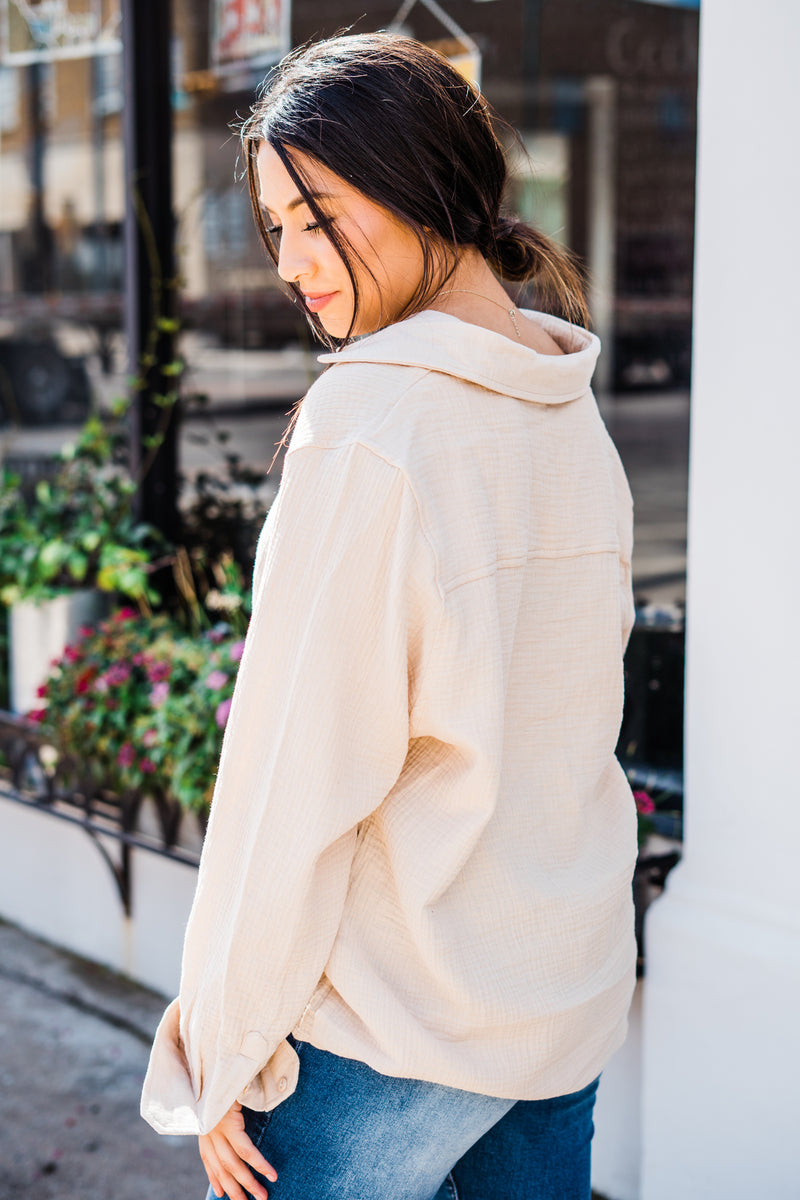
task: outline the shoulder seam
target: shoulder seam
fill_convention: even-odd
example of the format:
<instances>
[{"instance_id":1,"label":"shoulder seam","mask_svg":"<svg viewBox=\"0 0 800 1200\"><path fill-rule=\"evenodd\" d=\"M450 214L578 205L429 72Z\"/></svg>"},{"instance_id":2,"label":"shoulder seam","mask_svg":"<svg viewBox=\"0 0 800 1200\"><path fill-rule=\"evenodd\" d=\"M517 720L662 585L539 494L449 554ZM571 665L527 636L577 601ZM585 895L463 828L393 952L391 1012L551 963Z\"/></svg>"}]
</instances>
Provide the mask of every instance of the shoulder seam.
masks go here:
<instances>
[{"instance_id":1,"label":"shoulder seam","mask_svg":"<svg viewBox=\"0 0 800 1200\"><path fill-rule=\"evenodd\" d=\"M287 452L287 459L289 454L298 455L304 451L313 450L322 451L339 450L357 446L365 450L374 458L384 463L401 476L414 502L420 531L429 549L432 558L434 583L441 602L445 601L445 591L441 583L439 561L432 538L424 522L419 499L406 470L399 464L359 436L349 437L337 443L325 443L313 442L307 443Z\"/></svg>"}]
</instances>

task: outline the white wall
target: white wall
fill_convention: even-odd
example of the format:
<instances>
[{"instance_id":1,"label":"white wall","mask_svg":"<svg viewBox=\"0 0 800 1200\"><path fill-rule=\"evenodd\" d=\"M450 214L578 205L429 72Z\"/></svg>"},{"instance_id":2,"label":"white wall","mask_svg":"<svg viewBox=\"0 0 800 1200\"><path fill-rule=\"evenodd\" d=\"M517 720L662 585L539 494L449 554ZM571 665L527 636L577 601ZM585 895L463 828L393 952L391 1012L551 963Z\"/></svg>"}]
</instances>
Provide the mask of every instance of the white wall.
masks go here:
<instances>
[{"instance_id":1,"label":"white wall","mask_svg":"<svg viewBox=\"0 0 800 1200\"><path fill-rule=\"evenodd\" d=\"M0 797L0 916L47 940L114 969L169 996L177 993L183 935L196 883L196 869L134 847L131 857L133 912L127 919L110 870L89 835L81 827ZM113 859L119 854L120 844L107 838L108 850Z\"/></svg>"},{"instance_id":2,"label":"white wall","mask_svg":"<svg viewBox=\"0 0 800 1200\"><path fill-rule=\"evenodd\" d=\"M630 1011L628 1035L624 1044L612 1058L602 1073L594 1116L595 1134L592 1147L592 1188L608 1200L639 1200L640 1190L642 1057L641 1052L642 1024L642 1000L647 981L642 980L637 983Z\"/></svg>"},{"instance_id":3,"label":"white wall","mask_svg":"<svg viewBox=\"0 0 800 1200\"><path fill-rule=\"evenodd\" d=\"M800 108L800 7L794 0L702 0L701 31L694 363L690 460L687 625L686 809L684 858L648 917L648 974L644 1013L643 1200L796 1200L799 1195L797 1071L800 1060L800 871L796 862L800 835L800 623L800 512L798 347L800 343L800 158L797 133Z\"/></svg>"}]
</instances>

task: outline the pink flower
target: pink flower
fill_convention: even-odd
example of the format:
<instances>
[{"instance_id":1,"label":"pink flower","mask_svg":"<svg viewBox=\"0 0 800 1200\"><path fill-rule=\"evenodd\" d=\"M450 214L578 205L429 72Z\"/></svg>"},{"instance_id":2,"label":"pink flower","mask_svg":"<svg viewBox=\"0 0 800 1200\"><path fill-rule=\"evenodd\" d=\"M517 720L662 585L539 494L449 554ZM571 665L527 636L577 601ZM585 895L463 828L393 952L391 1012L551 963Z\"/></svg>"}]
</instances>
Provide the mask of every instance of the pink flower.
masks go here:
<instances>
[{"instance_id":1,"label":"pink flower","mask_svg":"<svg viewBox=\"0 0 800 1200\"><path fill-rule=\"evenodd\" d=\"M147 675L150 682L157 684L169 678L171 671L171 666L168 662L158 661L150 664L147 668Z\"/></svg>"},{"instance_id":2,"label":"pink flower","mask_svg":"<svg viewBox=\"0 0 800 1200\"><path fill-rule=\"evenodd\" d=\"M124 607L116 611L111 618L114 623L122 623L136 618L138 614L137 614L136 610L130 607Z\"/></svg>"},{"instance_id":3,"label":"pink flower","mask_svg":"<svg viewBox=\"0 0 800 1200\"><path fill-rule=\"evenodd\" d=\"M150 701L153 707L158 708L165 702L169 695L170 690L169 685L166 681L160 681L155 684L150 693Z\"/></svg>"},{"instance_id":4,"label":"pink flower","mask_svg":"<svg viewBox=\"0 0 800 1200\"><path fill-rule=\"evenodd\" d=\"M158 738L157 730L152 728L147 730L146 730L142 736L142 743L145 747L150 748L157 744Z\"/></svg>"},{"instance_id":5,"label":"pink flower","mask_svg":"<svg viewBox=\"0 0 800 1200\"><path fill-rule=\"evenodd\" d=\"M64 650L64 658L70 663L74 663L80 659L81 655L78 649L71 645L67 645Z\"/></svg>"},{"instance_id":6,"label":"pink flower","mask_svg":"<svg viewBox=\"0 0 800 1200\"><path fill-rule=\"evenodd\" d=\"M111 686L118 686L126 682L129 678L131 674L131 668L127 663L119 662L112 665L108 670L106 674L108 682Z\"/></svg>"},{"instance_id":7,"label":"pink flower","mask_svg":"<svg viewBox=\"0 0 800 1200\"><path fill-rule=\"evenodd\" d=\"M79 627L78 633L81 638L88 638L94 635L95 629L90 626L85 625Z\"/></svg>"},{"instance_id":8,"label":"pink flower","mask_svg":"<svg viewBox=\"0 0 800 1200\"><path fill-rule=\"evenodd\" d=\"M245 646L245 641L241 640L231 645L229 652L231 661L236 662L240 662Z\"/></svg>"},{"instance_id":9,"label":"pink flower","mask_svg":"<svg viewBox=\"0 0 800 1200\"><path fill-rule=\"evenodd\" d=\"M41 723L45 718L47 714L47 710L44 708L30 711L27 715L28 720L35 723Z\"/></svg>"},{"instance_id":10,"label":"pink flower","mask_svg":"<svg viewBox=\"0 0 800 1200\"><path fill-rule=\"evenodd\" d=\"M207 632L206 636L213 644L217 644L223 641L226 635L225 626L221 628L216 627Z\"/></svg>"},{"instance_id":11,"label":"pink flower","mask_svg":"<svg viewBox=\"0 0 800 1200\"><path fill-rule=\"evenodd\" d=\"M150 758L144 757L140 763L140 768L143 773L148 774L155 772L156 768L155 764Z\"/></svg>"},{"instance_id":12,"label":"pink flower","mask_svg":"<svg viewBox=\"0 0 800 1200\"><path fill-rule=\"evenodd\" d=\"M214 690L219 690L227 684L228 680L228 676L221 670L213 670L208 676L206 680L206 686Z\"/></svg>"},{"instance_id":13,"label":"pink flower","mask_svg":"<svg viewBox=\"0 0 800 1200\"><path fill-rule=\"evenodd\" d=\"M655 804L648 792L642 790L633 792L633 795L638 813L642 815L651 815L655 810Z\"/></svg>"},{"instance_id":14,"label":"pink flower","mask_svg":"<svg viewBox=\"0 0 800 1200\"><path fill-rule=\"evenodd\" d=\"M95 691L102 694L107 693L109 689L109 682L105 674L101 674L96 680L94 686Z\"/></svg>"},{"instance_id":15,"label":"pink flower","mask_svg":"<svg viewBox=\"0 0 800 1200\"><path fill-rule=\"evenodd\" d=\"M121 748L117 757L117 764L121 767L126 768L132 766L135 760L135 753L133 745L127 741Z\"/></svg>"},{"instance_id":16,"label":"pink flower","mask_svg":"<svg viewBox=\"0 0 800 1200\"><path fill-rule=\"evenodd\" d=\"M132 662L134 666L140 666L144 665L146 660L143 652L136 652L132 658Z\"/></svg>"},{"instance_id":17,"label":"pink flower","mask_svg":"<svg viewBox=\"0 0 800 1200\"><path fill-rule=\"evenodd\" d=\"M217 707L215 717L216 723L219 728L225 728L231 708L232 698L228 698L220 703Z\"/></svg>"},{"instance_id":18,"label":"pink flower","mask_svg":"<svg viewBox=\"0 0 800 1200\"><path fill-rule=\"evenodd\" d=\"M41 699L46 697L48 693L48 687L45 682L37 687L36 692L36 696Z\"/></svg>"}]
</instances>

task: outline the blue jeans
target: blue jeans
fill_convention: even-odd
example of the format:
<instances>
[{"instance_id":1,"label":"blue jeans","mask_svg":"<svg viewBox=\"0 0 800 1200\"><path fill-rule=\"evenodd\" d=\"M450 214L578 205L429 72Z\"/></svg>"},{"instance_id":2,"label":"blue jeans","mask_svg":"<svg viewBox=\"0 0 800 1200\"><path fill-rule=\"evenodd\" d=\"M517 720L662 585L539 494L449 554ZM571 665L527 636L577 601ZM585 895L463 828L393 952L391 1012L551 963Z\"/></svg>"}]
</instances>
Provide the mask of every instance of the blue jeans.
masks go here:
<instances>
[{"instance_id":1,"label":"blue jeans","mask_svg":"<svg viewBox=\"0 0 800 1200\"><path fill-rule=\"evenodd\" d=\"M590 1200L590 1145L593 1132L592 1115L598 1081L571 1095L539 1101L516 1101L489 1097L426 1082L383 1076L362 1063L330 1054L305 1043L295 1043L300 1057L300 1076L296 1092L269 1114L244 1109L246 1129L252 1140L278 1173L276 1184L259 1177L273 1200ZM211 1189L206 1200L215 1200Z\"/></svg>"}]
</instances>

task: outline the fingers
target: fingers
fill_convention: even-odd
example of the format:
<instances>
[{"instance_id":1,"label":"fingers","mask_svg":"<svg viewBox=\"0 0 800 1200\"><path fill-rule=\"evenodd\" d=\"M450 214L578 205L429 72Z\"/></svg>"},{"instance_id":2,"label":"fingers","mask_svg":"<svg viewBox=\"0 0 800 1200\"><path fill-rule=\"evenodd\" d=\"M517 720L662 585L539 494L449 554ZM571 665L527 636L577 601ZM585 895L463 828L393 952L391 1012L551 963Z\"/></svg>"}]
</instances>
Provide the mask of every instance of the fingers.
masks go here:
<instances>
[{"instance_id":1,"label":"fingers","mask_svg":"<svg viewBox=\"0 0 800 1200\"><path fill-rule=\"evenodd\" d=\"M242 1130L230 1136L228 1140L229 1144L242 1160L258 1171L273 1183L277 1180L277 1172L259 1151L246 1132Z\"/></svg>"},{"instance_id":2,"label":"fingers","mask_svg":"<svg viewBox=\"0 0 800 1200\"><path fill-rule=\"evenodd\" d=\"M240 1115L231 1113L208 1135L201 1135L199 1139L199 1149L213 1192L219 1197L226 1195L232 1200L248 1200L248 1193L257 1200L268 1200L268 1192L249 1170L248 1164L274 1182L278 1178L275 1170L260 1153L244 1130L244 1122Z\"/></svg>"},{"instance_id":3,"label":"fingers","mask_svg":"<svg viewBox=\"0 0 800 1200\"><path fill-rule=\"evenodd\" d=\"M226 1196L231 1200L249 1200L248 1193L258 1200L267 1200L267 1191L257 1183L250 1174L241 1168L241 1163L238 1171L238 1175L209 1153L202 1156L208 1178L215 1195L220 1198ZM248 1188L246 1193L244 1187Z\"/></svg>"}]
</instances>

